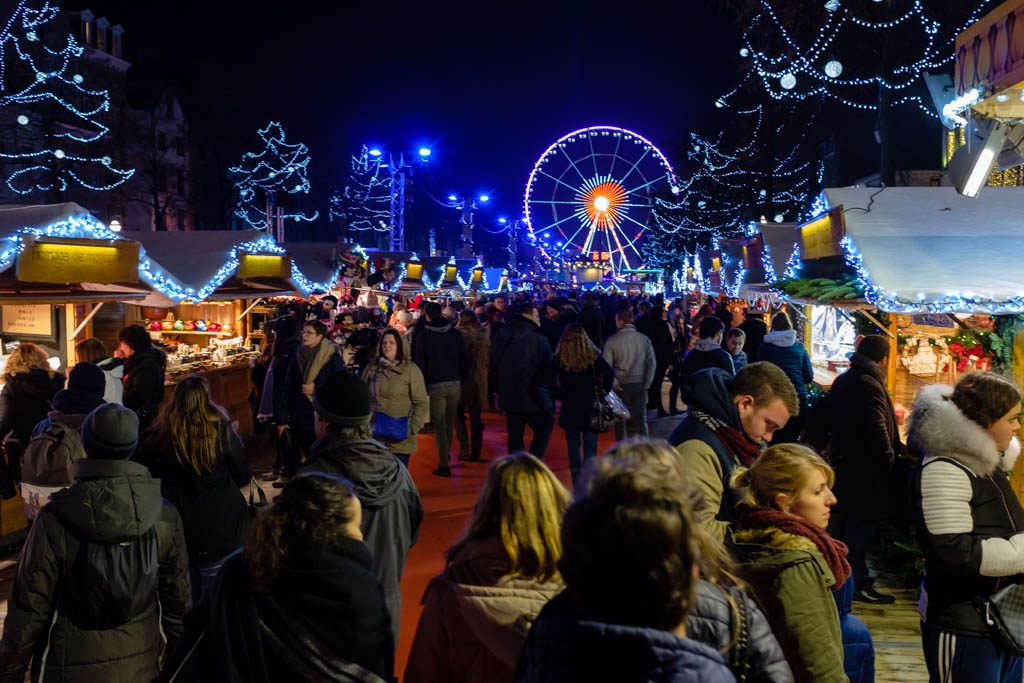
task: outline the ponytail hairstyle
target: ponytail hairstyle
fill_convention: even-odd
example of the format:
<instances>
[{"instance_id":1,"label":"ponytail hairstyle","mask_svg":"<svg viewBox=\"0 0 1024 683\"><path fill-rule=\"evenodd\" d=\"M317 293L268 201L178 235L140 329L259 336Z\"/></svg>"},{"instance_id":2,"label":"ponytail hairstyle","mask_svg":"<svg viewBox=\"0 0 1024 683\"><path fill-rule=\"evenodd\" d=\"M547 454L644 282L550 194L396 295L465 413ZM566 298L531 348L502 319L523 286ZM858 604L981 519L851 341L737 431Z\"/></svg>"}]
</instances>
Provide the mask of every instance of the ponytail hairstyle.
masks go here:
<instances>
[{"instance_id":1,"label":"ponytail hairstyle","mask_svg":"<svg viewBox=\"0 0 1024 683\"><path fill-rule=\"evenodd\" d=\"M302 552L327 549L338 545L342 539L352 538L350 527L360 516L360 509L352 482L340 477L323 473L311 473L298 476L289 481L274 504L259 514L249 527L243 553L254 589L264 593L271 591L274 582L291 557Z\"/></svg>"},{"instance_id":2,"label":"ponytail hairstyle","mask_svg":"<svg viewBox=\"0 0 1024 683\"><path fill-rule=\"evenodd\" d=\"M835 477L834 472L821 456L809 447L798 444L786 443L769 447L761 454L750 468L737 468L731 480L731 486L742 494L742 503L756 507L765 507L778 509L776 498L778 494L785 494L790 501L796 501L814 470L819 470L824 474L829 487L833 486Z\"/></svg>"}]
</instances>

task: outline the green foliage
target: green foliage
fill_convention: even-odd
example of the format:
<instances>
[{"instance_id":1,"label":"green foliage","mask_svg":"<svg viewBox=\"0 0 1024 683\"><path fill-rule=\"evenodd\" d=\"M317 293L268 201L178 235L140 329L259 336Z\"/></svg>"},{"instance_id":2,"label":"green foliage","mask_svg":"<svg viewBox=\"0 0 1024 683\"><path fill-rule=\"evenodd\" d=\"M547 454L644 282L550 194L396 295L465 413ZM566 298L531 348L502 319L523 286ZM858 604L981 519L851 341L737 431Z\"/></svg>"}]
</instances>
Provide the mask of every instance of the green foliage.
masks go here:
<instances>
[{"instance_id":1,"label":"green foliage","mask_svg":"<svg viewBox=\"0 0 1024 683\"><path fill-rule=\"evenodd\" d=\"M802 278L793 278L776 281L775 288L794 298L801 299L815 299L818 303L825 304L835 301L849 301L864 298L864 287L854 275L843 275L839 279L823 278L806 279Z\"/></svg>"}]
</instances>

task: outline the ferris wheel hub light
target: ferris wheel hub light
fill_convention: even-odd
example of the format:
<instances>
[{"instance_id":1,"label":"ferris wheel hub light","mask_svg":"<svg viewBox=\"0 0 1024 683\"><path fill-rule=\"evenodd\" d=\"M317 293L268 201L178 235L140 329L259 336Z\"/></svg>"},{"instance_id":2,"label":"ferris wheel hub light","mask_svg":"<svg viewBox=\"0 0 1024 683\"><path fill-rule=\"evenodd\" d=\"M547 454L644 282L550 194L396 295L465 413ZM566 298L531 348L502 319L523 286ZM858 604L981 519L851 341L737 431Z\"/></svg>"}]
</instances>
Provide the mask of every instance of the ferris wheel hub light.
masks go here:
<instances>
[{"instance_id":1,"label":"ferris wheel hub light","mask_svg":"<svg viewBox=\"0 0 1024 683\"><path fill-rule=\"evenodd\" d=\"M610 201L607 197L603 196L598 196L594 201L594 205L597 210L601 212L607 211L610 205Z\"/></svg>"}]
</instances>

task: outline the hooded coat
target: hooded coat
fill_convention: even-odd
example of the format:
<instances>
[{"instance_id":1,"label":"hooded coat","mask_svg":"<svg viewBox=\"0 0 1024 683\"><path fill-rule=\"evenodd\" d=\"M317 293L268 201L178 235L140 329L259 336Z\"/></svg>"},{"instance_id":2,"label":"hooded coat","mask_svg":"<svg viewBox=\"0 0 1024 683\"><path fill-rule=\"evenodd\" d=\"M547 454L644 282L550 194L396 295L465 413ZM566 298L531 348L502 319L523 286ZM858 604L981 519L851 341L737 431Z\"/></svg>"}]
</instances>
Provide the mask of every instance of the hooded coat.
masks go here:
<instances>
[{"instance_id":1,"label":"hooded coat","mask_svg":"<svg viewBox=\"0 0 1024 683\"><path fill-rule=\"evenodd\" d=\"M769 333L764 337L758 351L758 360L770 362L782 369L793 383L801 403L804 404L807 394L807 385L814 380L814 374L809 355L805 347L801 344L796 343L796 330L783 330Z\"/></svg>"},{"instance_id":2,"label":"hooded coat","mask_svg":"<svg viewBox=\"0 0 1024 683\"><path fill-rule=\"evenodd\" d=\"M604 623L586 619L577 609L568 593L564 592L555 598L542 610L528 636L523 655L521 673L517 680L523 683L563 683L569 681L628 681L632 683L732 683L735 679L719 653L709 647L690 638L682 638L670 632L649 628Z\"/></svg>"},{"instance_id":3,"label":"hooded coat","mask_svg":"<svg viewBox=\"0 0 1024 683\"><path fill-rule=\"evenodd\" d=\"M694 410L708 414L713 418L742 431L742 422L727 383L733 378L728 372L717 367L697 372L687 380L683 387L683 399L690 411L670 435L669 440L683 461L692 483L705 502L705 506L698 514L698 520L717 541L724 541L729 524L734 520L734 509L739 500L737 493L729 486L734 469L741 464L713 431L693 414Z\"/></svg>"},{"instance_id":4,"label":"hooded coat","mask_svg":"<svg viewBox=\"0 0 1024 683\"><path fill-rule=\"evenodd\" d=\"M0 682L21 683L31 658L32 680L79 682L130 683L155 679L165 644L169 653L182 634L182 621L191 604L187 555L181 521L175 509L161 498L160 485L143 466L130 461L84 459L75 463L75 483L68 489L55 493L34 522L18 560L0 646ZM62 595L86 543L111 544L136 541L152 529L156 536L159 578L156 598L141 614L114 628L96 628L74 623L66 613ZM104 585L93 585L85 596L75 596L80 601L90 601L88 608L99 613L104 607Z\"/></svg>"},{"instance_id":5,"label":"hooded coat","mask_svg":"<svg viewBox=\"0 0 1024 683\"><path fill-rule=\"evenodd\" d=\"M732 356L718 343L711 339L699 339L695 344L685 355L676 375L677 381L684 381L699 371L709 368L718 368L727 372L731 375L735 375L735 368Z\"/></svg>"},{"instance_id":6,"label":"hooded coat","mask_svg":"<svg viewBox=\"0 0 1024 683\"><path fill-rule=\"evenodd\" d=\"M534 322L520 315L512 315L496 340L492 341L490 353L490 367L497 375L501 409L507 412L538 412L555 413L550 387L556 368L551 347Z\"/></svg>"},{"instance_id":7,"label":"hooded coat","mask_svg":"<svg viewBox=\"0 0 1024 683\"><path fill-rule=\"evenodd\" d=\"M830 461L836 470L836 493L840 508L848 519L867 521L882 521L888 518L887 506L881 503L887 499L888 475L896 457L903 449L893 406L879 365L860 353L853 353L850 370L838 376L829 393L831 404L829 412L831 431L829 450Z\"/></svg>"},{"instance_id":8,"label":"hooded coat","mask_svg":"<svg viewBox=\"0 0 1024 683\"><path fill-rule=\"evenodd\" d=\"M158 408L164 397L166 358L164 352L154 347L150 347L129 357L123 365L123 405L136 412L140 419L140 433L145 430L156 416Z\"/></svg>"},{"instance_id":9,"label":"hooded coat","mask_svg":"<svg viewBox=\"0 0 1024 683\"><path fill-rule=\"evenodd\" d=\"M557 578L547 582L510 577L510 560L497 537L465 545L446 567L445 572L434 578L426 589L423 608L404 679L408 683L445 683L485 681L489 683L510 683L515 680L515 668L529 629L544 605L562 590L563 584Z\"/></svg>"},{"instance_id":10,"label":"hooded coat","mask_svg":"<svg viewBox=\"0 0 1024 683\"><path fill-rule=\"evenodd\" d=\"M843 643L837 606L831 589L835 583L835 577L813 542L806 538L785 532L773 527L730 531L727 544L737 561L739 575L749 584L769 621L798 683L846 683Z\"/></svg>"},{"instance_id":11,"label":"hooded coat","mask_svg":"<svg viewBox=\"0 0 1024 683\"><path fill-rule=\"evenodd\" d=\"M38 369L33 369L28 372L6 377L4 386L0 394L0 438L7 437L16 441L22 448L26 444L38 422L46 418L51 406L51 402L57 393L62 390L66 379L63 375Z\"/></svg>"},{"instance_id":12,"label":"hooded coat","mask_svg":"<svg viewBox=\"0 0 1024 683\"><path fill-rule=\"evenodd\" d=\"M324 676L315 680L392 681L394 643L382 589L372 570L370 552L362 541L343 539L335 547L288 558L268 593L257 591L252 584L246 563L240 552L227 561L205 597L186 618L184 637L164 671L164 681L180 668L177 680L217 683L267 683L308 680L307 672L321 666L321 674L344 662L376 675L377 679Z\"/></svg>"},{"instance_id":13,"label":"hooded coat","mask_svg":"<svg viewBox=\"0 0 1024 683\"><path fill-rule=\"evenodd\" d=\"M369 386L372 409L371 423L378 412L391 417L409 417L409 436L403 441L390 442L386 444L391 452L401 454L412 454L417 449L417 435L426 423L429 416L429 400L421 370L411 359L409 343L405 335L399 335L404 360L388 365L381 363L379 359L373 360L363 373L363 377Z\"/></svg>"},{"instance_id":14,"label":"hooded coat","mask_svg":"<svg viewBox=\"0 0 1024 683\"><path fill-rule=\"evenodd\" d=\"M314 443L311 457L298 472L323 472L341 476L352 482L362 507L361 531L365 542L372 554L372 569L383 587L392 622L392 629L397 643L401 614L401 597L400 582L409 551L416 541L423 516L423 509L418 491L408 471L384 445L374 440L343 441L333 434L328 434Z\"/></svg>"},{"instance_id":15,"label":"hooded coat","mask_svg":"<svg viewBox=\"0 0 1024 683\"><path fill-rule=\"evenodd\" d=\"M1024 511L1010 485L1009 477L1021 449L1015 437L1006 452L1000 452L986 430L970 419L949 399L953 389L943 384L922 388L915 402L908 424L908 447L924 455L912 476L911 491L913 513L927 568L922 599L923 619L937 629L963 635L986 638L991 637L978 607L1000 588L1020 580L1024 569Z\"/></svg>"}]
</instances>

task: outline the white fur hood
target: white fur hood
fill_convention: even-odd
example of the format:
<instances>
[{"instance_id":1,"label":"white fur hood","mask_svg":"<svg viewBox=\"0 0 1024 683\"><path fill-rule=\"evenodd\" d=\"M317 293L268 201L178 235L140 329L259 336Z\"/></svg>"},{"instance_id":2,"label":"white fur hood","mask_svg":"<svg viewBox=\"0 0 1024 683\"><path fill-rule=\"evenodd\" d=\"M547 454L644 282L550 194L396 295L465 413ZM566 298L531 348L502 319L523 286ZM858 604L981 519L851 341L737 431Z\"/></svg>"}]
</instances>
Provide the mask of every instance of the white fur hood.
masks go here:
<instances>
[{"instance_id":1,"label":"white fur hood","mask_svg":"<svg viewBox=\"0 0 1024 683\"><path fill-rule=\"evenodd\" d=\"M796 342L796 330L782 330L768 333L764 337L762 342L785 348L793 346Z\"/></svg>"},{"instance_id":2,"label":"white fur hood","mask_svg":"<svg viewBox=\"0 0 1024 683\"><path fill-rule=\"evenodd\" d=\"M923 452L925 457L944 457L955 460L980 476L988 476L998 470L1011 472L1022 448L1015 436L1005 454L998 451L995 442L983 428L965 416L953 402L948 399L954 389L947 385L932 385L921 390L915 401L912 413L908 419L908 447Z\"/></svg>"}]
</instances>

